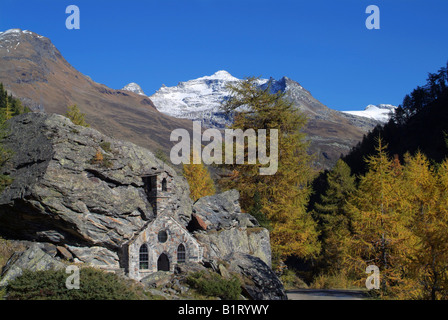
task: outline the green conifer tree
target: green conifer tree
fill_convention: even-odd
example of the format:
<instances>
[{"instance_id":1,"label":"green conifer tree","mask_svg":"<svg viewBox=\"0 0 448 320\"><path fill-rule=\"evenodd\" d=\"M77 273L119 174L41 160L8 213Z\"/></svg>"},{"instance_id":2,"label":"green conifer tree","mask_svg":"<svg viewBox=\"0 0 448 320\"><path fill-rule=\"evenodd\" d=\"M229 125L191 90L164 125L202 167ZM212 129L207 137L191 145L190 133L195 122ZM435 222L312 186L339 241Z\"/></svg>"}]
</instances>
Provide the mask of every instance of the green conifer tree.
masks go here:
<instances>
[{"instance_id":1,"label":"green conifer tree","mask_svg":"<svg viewBox=\"0 0 448 320\"><path fill-rule=\"evenodd\" d=\"M351 170L344 161L339 159L333 169L328 173L327 178L328 187L325 194L321 195L321 202L315 205L318 217L322 224L322 259L329 268L334 272L340 271L341 261L348 240L352 234L352 221L346 209L346 203L348 199L356 190L355 177L351 175Z\"/></svg>"}]
</instances>

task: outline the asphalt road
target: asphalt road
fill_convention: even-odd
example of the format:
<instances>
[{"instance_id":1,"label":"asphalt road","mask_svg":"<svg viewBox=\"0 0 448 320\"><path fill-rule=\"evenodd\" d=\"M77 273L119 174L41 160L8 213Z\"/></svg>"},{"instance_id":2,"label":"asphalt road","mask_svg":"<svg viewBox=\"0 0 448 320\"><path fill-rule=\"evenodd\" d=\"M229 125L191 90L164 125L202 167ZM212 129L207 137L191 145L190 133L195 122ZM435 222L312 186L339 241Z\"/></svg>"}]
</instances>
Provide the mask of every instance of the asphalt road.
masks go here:
<instances>
[{"instance_id":1,"label":"asphalt road","mask_svg":"<svg viewBox=\"0 0 448 320\"><path fill-rule=\"evenodd\" d=\"M324 289L298 289L296 290L291 290L287 291L287 295L289 300L361 300L366 299L366 293L360 290L346 290Z\"/></svg>"}]
</instances>

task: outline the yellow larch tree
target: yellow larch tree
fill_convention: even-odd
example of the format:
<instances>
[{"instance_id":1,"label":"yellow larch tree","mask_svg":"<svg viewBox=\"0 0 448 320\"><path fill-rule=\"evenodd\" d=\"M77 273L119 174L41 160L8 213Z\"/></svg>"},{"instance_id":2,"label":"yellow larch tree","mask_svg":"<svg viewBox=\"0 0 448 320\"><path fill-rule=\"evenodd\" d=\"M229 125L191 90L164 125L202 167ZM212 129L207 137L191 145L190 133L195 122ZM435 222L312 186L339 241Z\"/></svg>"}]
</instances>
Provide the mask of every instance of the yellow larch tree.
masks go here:
<instances>
[{"instance_id":1,"label":"yellow larch tree","mask_svg":"<svg viewBox=\"0 0 448 320\"><path fill-rule=\"evenodd\" d=\"M193 156L192 156L189 164L183 164L183 176L186 178L190 188L190 197L193 201L197 201L200 198L207 196L214 195L216 191L214 183L209 172L202 162L199 164L193 164Z\"/></svg>"},{"instance_id":2,"label":"yellow larch tree","mask_svg":"<svg viewBox=\"0 0 448 320\"><path fill-rule=\"evenodd\" d=\"M403 292L404 298L432 299L448 299L448 191L448 161L446 160L439 166L438 170L433 169L425 155L417 151L415 156L406 156L405 174L404 185L408 193L408 198L412 205L413 222L412 229L419 241L415 248L415 256L411 264L414 279L418 285L410 292Z\"/></svg>"},{"instance_id":3,"label":"yellow larch tree","mask_svg":"<svg viewBox=\"0 0 448 320\"><path fill-rule=\"evenodd\" d=\"M379 137L376 154L367 158L368 172L360 178L358 189L348 201L347 210L352 218L353 235L349 242L349 248L343 261L345 269L360 281L361 286L366 279L365 272L367 266L374 265L379 268L381 276L381 288L380 293L382 297L392 296L403 288L409 288L408 273L408 261L412 258L413 250L417 244L417 239L411 230L412 216L410 204L407 200L405 188L401 185L403 172L400 164L390 159L386 151L386 147Z\"/></svg>"},{"instance_id":4,"label":"yellow larch tree","mask_svg":"<svg viewBox=\"0 0 448 320\"><path fill-rule=\"evenodd\" d=\"M316 257L320 250L320 246L316 224L311 215L305 210L311 192L310 183L315 174L311 165L311 158L307 153L308 144L305 135L302 130L306 122L306 117L286 99L281 92L272 93L270 87L263 89L258 86L257 78L248 78L243 81L229 86L231 96L224 106L224 110L235 113L235 120L230 129L240 129L244 131L251 129L257 130L264 129L267 133L266 141L267 154L277 150L270 150L270 129L278 129L278 168L275 174L269 175L260 175L259 169L264 166L257 160L256 164L246 164L225 165L234 173L228 177L219 180L224 189L238 189L241 196L240 200L243 210L249 212L255 207L259 207L260 213L268 220L270 227L270 236L273 255L273 264L280 267L283 261L290 256L306 259ZM245 145L245 160L249 154Z\"/></svg>"}]
</instances>

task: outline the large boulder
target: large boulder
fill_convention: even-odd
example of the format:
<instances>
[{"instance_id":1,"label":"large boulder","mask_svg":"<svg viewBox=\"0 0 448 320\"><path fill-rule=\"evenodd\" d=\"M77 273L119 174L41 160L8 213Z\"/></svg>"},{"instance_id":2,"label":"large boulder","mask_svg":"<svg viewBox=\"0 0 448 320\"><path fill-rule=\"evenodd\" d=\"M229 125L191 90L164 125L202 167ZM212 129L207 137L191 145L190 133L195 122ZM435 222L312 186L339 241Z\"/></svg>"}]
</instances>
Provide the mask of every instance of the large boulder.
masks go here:
<instances>
[{"instance_id":1,"label":"large boulder","mask_svg":"<svg viewBox=\"0 0 448 320\"><path fill-rule=\"evenodd\" d=\"M177 175L175 171L159 160L149 151L128 142L119 141L108 137L93 129L75 125L68 119L59 115L48 115L41 113L29 113L15 117L8 122L9 132L3 143L5 147L14 150L12 157L3 170L3 174L9 174L13 181L0 196L0 235L5 235L11 238L72 245L78 247L104 247L114 251L118 250L122 244L130 239L155 216L145 193L142 176L162 170L173 176L173 195L168 205L179 221L186 226L190 220L192 203L189 197L189 188L185 180ZM99 151L103 156L103 162L95 161L95 156Z\"/></svg>"},{"instance_id":2,"label":"large boulder","mask_svg":"<svg viewBox=\"0 0 448 320\"><path fill-rule=\"evenodd\" d=\"M2 278L4 282L21 274L22 270L58 269L66 266L62 261L79 262L121 273L127 265L126 246L155 219L155 213L148 198L143 177L162 173L168 176L171 185L169 197L164 197L164 208L182 225L194 234L203 247L203 259L218 268L217 261L231 261L229 272L238 272L248 280L244 288L253 299L276 299L282 297L278 279L269 267L271 263L271 251L268 231L260 226L254 217L241 211L238 192L234 190L200 199L193 204L189 197L189 188L186 180L147 150L128 142L119 141L104 135L94 129L77 126L64 116L30 113L15 117L8 122L9 132L3 142L4 146L14 151L10 159L0 173L10 175L12 183L0 194L0 235L10 239L25 240L35 243L22 253L14 255L8 263ZM158 283L157 275L152 275L144 281L148 284ZM226 274L222 265L218 271ZM178 266L178 273L186 266Z\"/></svg>"},{"instance_id":3,"label":"large boulder","mask_svg":"<svg viewBox=\"0 0 448 320\"><path fill-rule=\"evenodd\" d=\"M24 270L36 271L49 270L58 270L66 268L67 265L47 252L44 244L32 244L32 245L24 251L14 253L4 268L1 275L0 287L6 286L9 282L22 275Z\"/></svg>"},{"instance_id":4,"label":"large boulder","mask_svg":"<svg viewBox=\"0 0 448 320\"><path fill-rule=\"evenodd\" d=\"M204 257L215 260L221 259L228 260L230 255L236 252L249 254L257 257L264 261L269 266L271 266L271 251L269 233L267 229L258 227L256 228L239 228L223 229L218 231L214 230L206 232L199 232L195 234L196 239L202 244L204 245Z\"/></svg>"},{"instance_id":5,"label":"large boulder","mask_svg":"<svg viewBox=\"0 0 448 320\"><path fill-rule=\"evenodd\" d=\"M254 217L249 214L242 212L239 202L239 192L236 190L231 190L216 195L204 197L195 202L193 206L193 217L192 222L196 222L195 226L199 231L195 233L195 237L205 246L204 256L209 259L223 259L227 260L230 255L236 252L245 253L255 256L261 259L269 266L271 265L271 254L270 239L268 230L259 226L258 222Z\"/></svg>"},{"instance_id":6,"label":"large boulder","mask_svg":"<svg viewBox=\"0 0 448 320\"><path fill-rule=\"evenodd\" d=\"M252 216L250 214L242 213L239 201L239 192L236 190L230 190L216 195L203 197L196 201L193 206L193 213L197 220L203 222L203 230L217 230L235 227L255 227L259 226L258 221Z\"/></svg>"},{"instance_id":7,"label":"large boulder","mask_svg":"<svg viewBox=\"0 0 448 320\"><path fill-rule=\"evenodd\" d=\"M227 270L240 275L243 280L243 289L245 294L254 300L287 300L287 296L283 285L279 279L269 266L267 265L260 259L251 255L242 253L235 253L228 257L230 265Z\"/></svg>"}]
</instances>

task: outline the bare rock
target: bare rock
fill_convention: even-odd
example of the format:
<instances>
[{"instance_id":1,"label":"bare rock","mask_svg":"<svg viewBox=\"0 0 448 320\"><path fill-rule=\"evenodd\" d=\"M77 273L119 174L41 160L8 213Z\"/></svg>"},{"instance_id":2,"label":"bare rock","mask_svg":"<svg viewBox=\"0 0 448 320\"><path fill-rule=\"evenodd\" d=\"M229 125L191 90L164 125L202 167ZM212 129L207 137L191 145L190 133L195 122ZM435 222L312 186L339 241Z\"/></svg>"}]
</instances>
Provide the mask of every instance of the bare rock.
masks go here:
<instances>
[{"instance_id":1,"label":"bare rock","mask_svg":"<svg viewBox=\"0 0 448 320\"><path fill-rule=\"evenodd\" d=\"M68 246L68 248L73 255L80 261L88 265L93 266L101 267L109 269L119 269L120 267L118 254L115 252L107 249L107 248L95 246L96 247L82 247Z\"/></svg>"},{"instance_id":2,"label":"bare rock","mask_svg":"<svg viewBox=\"0 0 448 320\"><path fill-rule=\"evenodd\" d=\"M40 244L32 244L29 248L22 252L15 253L8 261L4 268L1 276L0 287L6 286L9 282L23 274L23 270L37 271L46 270L59 270L64 268L67 266L64 263L54 258L47 253L42 250Z\"/></svg>"},{"instance_id":3,"label":"bare rock","mask_svg":"<svg viewBox=\"0 0 448 320\"><path fill-rule=\"evenodd\" d=\"M223 229L218 231L212 230L206 233L202 232L196 233L195 236L204 246L204 257L211 259L221 259L228 260L230 255L237 253L246 253L257 257L261 259L269 266L271 265L271 254L270 239L268 230L264 228L233 228L229 229Z\"/></svg>"},{"instance_id":4,"label":"bare rock","mask_svg":"<svg viewBox=\"0 0 448 320\"><path fill-rule=\"evenodd\" d=\"M117 252L124 242L128 241L155 216L144 190L143 176L162 170L173 176L173 194L167 205L179 222L186 226L190 220L192 207L188 185L183 177L179 177L174 170L159 160L149 151L128 142L119 141L108 137L93 129L74 125L69 119L59 115L49 115L42 113L29 113L15 117L8 122L9 132L3 143L5 147L14 150L12 158L3 169L3 174L9 174L13 181L0 196L0 234L9 238L42 242L79 247L102 247ZM98 164L92 160L99 149L106 160Z\"/></svg>"},{"instance_id":5,"label":"bare rock","mask_svg":"<svg viewBox=\"0 0 448 320\"><path fill-rule=\"evenodd\" d=\"M268 265L267 265L260 259L251 255L242 253L234 253L229 259L230 265L228 269L230 271L239 274L243 279L243 289L244 293L254 300L287 300L287 296L283 285L277 276Z\"/></svg>"},{"instance_id":6,"label":"bare rock","mask_svg":"<svg viewBox=\"0 0 448 320\"><path fill-rule=\"evenodd\" d=\"M231 190L211 196L201 198L194 203L193 208L193 213L199 218L203 225L207 227L207 230L218 230L228 228L237 227L258 226L257 220L248 214L242 214L239 202L239 192L236 190Z\"/></svg>"},{"instance_id":7,"label":"bare rock","mask_svg":"<svg viewBox=\"0 0 448 320\"><path fill-rule=\"evenodd\" d=\"M65 247L61 246L57 246L56 249L57 249L57 253L64 259L67 261L71 261L73 260L73 256L70 251L68 251Z\"/></svg>"}]
</instances>

